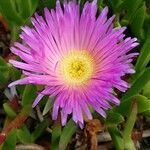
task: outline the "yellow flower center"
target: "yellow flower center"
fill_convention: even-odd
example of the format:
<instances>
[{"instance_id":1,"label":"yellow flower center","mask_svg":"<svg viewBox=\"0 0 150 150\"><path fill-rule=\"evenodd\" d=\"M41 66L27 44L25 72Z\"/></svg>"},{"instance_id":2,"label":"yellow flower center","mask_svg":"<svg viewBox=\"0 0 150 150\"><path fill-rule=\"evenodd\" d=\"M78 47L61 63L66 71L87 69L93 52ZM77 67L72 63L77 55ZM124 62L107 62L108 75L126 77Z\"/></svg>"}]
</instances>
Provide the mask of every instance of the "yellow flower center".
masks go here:
<instances>
[{"instance_id":1,"label":"yellow flower center","mask_svg":"<svg viewBox=\"0 0 150 150\"><path fill-rule=\"evenodd\" d=\"M73 51L65 55L64 56L61 60L60 63L60 74L61 76L68 85L74 86L81 85L87 82L91 77L93 73L94 63L93 59L87 52L83 51Z\"/></svg>"}]
</instances>

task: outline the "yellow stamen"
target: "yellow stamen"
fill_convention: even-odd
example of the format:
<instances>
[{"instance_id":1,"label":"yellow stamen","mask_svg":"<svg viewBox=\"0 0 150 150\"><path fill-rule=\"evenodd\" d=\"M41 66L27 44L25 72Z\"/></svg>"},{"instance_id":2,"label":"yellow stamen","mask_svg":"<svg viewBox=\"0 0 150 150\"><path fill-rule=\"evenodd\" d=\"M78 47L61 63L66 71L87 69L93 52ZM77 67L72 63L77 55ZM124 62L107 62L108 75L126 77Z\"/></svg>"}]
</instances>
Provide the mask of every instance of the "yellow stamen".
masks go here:
<instances>
[{"instance_id":1,"label":"yellow stamen","mask_svg":"<svg viewBox=\"0 0 150 150\"><path fill-rule=\"evenodd\" d=\"M64 56L61 60L59 64L59 68L60 74L61 76L68 85L74 86L81 85L87 82L91 77L93 73L94 63L93 59L87 52L83 51L73 51L65 55Z\"/></svg>"}]
</instances>

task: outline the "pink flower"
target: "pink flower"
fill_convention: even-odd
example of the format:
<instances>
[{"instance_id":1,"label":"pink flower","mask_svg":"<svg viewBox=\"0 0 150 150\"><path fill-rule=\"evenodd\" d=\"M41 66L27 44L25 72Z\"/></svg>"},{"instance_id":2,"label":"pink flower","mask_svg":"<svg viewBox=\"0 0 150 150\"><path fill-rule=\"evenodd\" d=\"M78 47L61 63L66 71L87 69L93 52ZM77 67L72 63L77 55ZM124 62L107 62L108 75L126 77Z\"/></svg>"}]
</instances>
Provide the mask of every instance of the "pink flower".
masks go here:
<instances>
[{"instance_id":1,"label":"pink flower","mask_svg":"<svg viewBox=\"0 0 150 150\"><path fill-rule=\"evenodd\" d=\"M20 36L25 44L23 44L16 42L11 49L12 53L18 55L24 62L9 60L12 65L23 70L23 73L26 77L10 84L9 87L20 84L29 84L44 85L45 89L38 95L33 104L33 108L37 105L44 95L52 96L56 96L56 97L53 107L52 118L56 121L59 110L61 114L62 125L65 125L69 114L72 114L73 120L82 126L84 122L83 115L84 113L90 120L92 117L89 107L90 106L102 116L106 117L105 109L106 110L111 108L111 103L119 105L120 101L113 94L113 89L116 88L124 93L129 86L127 82L124 81L120 78L126 74L134 73L135 72L131 63L134 56L139 55L136 53L129 53L132 49L138 45L136 38L126 38L124 33L126 27L114 28L113 23L115 16L107 19L108 7L104 8L98 17L96 17L97 11L97 1L95 0L92 3L86 2L81 13L80 12L80 5L73 1L65 2L63 8L60 5L59 0L57 0L56 9L49 11L46 7L44 11L45 15L44 18L36 13L34 18L31 19L34 28L31 28L26 26L22 28L23 31Z\"/></svg>"}]
</instances>

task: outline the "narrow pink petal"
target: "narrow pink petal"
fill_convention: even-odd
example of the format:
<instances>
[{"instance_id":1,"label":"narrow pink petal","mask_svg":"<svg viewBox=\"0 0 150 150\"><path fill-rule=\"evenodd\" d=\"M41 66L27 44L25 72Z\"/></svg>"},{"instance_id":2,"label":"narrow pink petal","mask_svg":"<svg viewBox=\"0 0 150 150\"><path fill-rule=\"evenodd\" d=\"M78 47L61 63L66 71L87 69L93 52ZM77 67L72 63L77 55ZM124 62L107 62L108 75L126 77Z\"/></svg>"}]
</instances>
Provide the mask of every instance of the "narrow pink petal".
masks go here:
<instances>
[{"instance_id":1,"label":"narrow pink petal","mask_svg":"<svg viewBox=\"0 0 150 150\"><path fill-rule=\"evenodd\" d=\"M32 105L33 108L38 104L43 97L45 95L39 94L35 100L34 101Z\"/></svg>"}]
</instances>

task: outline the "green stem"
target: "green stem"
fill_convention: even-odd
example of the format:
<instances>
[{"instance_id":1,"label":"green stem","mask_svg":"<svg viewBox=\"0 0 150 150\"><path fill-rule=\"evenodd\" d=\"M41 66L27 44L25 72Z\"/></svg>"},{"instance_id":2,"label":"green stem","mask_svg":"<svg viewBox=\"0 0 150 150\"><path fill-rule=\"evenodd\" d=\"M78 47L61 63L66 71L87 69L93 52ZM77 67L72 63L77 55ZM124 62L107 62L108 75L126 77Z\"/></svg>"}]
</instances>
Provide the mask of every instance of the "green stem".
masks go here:
<instances>
[{"instance_id":1,"label":"green stem","mask_svg":"<svg viewBox=\"0 0 150 150\"><path fill-rule=\"evenodd\" d=\"M136 120L137 112L137 102L135 101L133 101L131 109L131 113L130 113L126 123L125 128L123 133L123 137L125 146L125 150L136 150L133 142L131 138L133 128Z\"/></svg>"},{"instance_id":2,"label":"green stem","mask_svg":"<svg viewBox=\"0 0 150 150\"><path fill-rule=\"evenodd\" d=\"M124 142L121 134L117 127L110 127L112 128L108 128L108 130L111 136L113 143L115 146L116 150L124 150L124 143L122 142Z\"/></svg>"}]
</instances>

